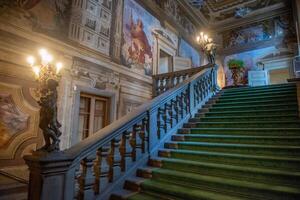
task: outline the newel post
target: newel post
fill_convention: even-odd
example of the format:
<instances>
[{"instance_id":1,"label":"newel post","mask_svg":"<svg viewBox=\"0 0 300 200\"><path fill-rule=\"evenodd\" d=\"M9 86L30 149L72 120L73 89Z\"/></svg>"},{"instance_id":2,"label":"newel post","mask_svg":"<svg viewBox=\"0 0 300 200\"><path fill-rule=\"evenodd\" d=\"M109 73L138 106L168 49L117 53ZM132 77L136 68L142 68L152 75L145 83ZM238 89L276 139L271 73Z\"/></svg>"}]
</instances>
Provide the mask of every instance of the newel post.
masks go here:
<instances>
[{"instance_id":1,"label":"newel post","mask_svg":"<svg viewBox=\"0 0 300 200\"><path fill-rule=\"evenodd\" d=\"M33 153L33 155L25 156L24 158L26 163L29 167L30 173L30 178L28 194L28 200L57 200L72 199L74 195L75 167L70 169L71 161L61 152L48 153L44 152L38 151Z\"/></svg>"},{"instance_id":2,"label":"newel post","mask_svg":"<svg viewBox=\"0 0 300 200\"><path fill-rule=\"evenodd\" d=\"M218 91L219 90L221 89L219 88L217 80L218 80L218 67L220 67L216 64L214 64L213 71L213 81L212 79L213 82L214 92Z\"/></svg>"}]
</instances>

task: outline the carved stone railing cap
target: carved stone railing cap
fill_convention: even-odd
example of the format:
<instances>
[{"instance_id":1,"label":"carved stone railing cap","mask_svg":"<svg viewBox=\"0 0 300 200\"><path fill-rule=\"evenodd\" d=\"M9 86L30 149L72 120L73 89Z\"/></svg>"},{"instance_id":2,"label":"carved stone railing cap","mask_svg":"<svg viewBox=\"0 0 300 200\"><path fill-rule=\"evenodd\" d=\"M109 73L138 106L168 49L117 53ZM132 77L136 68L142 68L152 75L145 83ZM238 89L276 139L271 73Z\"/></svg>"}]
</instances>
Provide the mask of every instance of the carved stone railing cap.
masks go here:
<instances>
[{"instance_id":1,"label":"carved stone railing cap","mask_svg":"<svg viewBox=\"0 0 300 200\"><path fill-rule=\"evenodd\" d=\"M191 68L177 71L165 73L154 75L152 75L153 80L154 79L158 79L167 77L171 77L183 75L188 74L196 73L204 69L213 67L215 65L213 64L208 64L203 66Z\"/></svg>"}]
</instances>

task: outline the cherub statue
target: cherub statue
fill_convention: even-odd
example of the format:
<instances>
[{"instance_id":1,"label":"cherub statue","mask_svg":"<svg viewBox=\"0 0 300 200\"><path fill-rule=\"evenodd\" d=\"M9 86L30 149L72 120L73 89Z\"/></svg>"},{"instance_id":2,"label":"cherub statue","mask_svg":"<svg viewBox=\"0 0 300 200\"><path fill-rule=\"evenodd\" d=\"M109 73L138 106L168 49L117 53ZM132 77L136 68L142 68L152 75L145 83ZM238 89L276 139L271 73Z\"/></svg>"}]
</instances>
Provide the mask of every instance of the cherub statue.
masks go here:
<instances>
[{"instance_id":1,"label":"cherub statue","mask_svg":"<svg viewBox=\"0 0 300 200\"><path fill-rule=\"evenodd\" d=\"M59 142L60 142L59 138L62 134L60 130L59 129L61 126L57 119L57 91L56 89L58 85L57 81L53 79L47 79L49 80L45 81L46 84L42 90L44 93L38 102L41 107L40 112L40 120L39 127L42 129L45 141L45 146L41 149L43 149L49 152L54 151L58 151L59 149Z\"/></svg>"},{"instance_id":2,"label":"cherub statue","mask_svg":"<svg viewBox=\"0 0 300 200\"><path fill-rule=\"evenodd\" d=\"M211 42L211 43L206 44L205 47L205 52L209 62L210 63L214 64L215 63L216 51L216 44Z\"/></svg>"}]
</instances>

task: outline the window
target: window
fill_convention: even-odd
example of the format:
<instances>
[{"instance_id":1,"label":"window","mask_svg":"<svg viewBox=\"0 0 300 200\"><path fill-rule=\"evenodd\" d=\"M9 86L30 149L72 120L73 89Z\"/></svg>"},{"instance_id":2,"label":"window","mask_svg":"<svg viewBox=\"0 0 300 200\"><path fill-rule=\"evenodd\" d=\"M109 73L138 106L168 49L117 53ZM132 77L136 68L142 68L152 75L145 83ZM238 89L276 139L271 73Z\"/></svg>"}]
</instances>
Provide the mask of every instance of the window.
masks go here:
<instances>
[{"instance_id":1,"label":"window","mask_svg":"<svg viewBox=\"0 0 300 200\"><path fill-rule=\"evenodd\" d=\"M79 121L79 133L82 137L83 140L109 124L109 105L110 103L109 98L87 94L81 94L80 96L80 100Z\"/></svg>"}]
</instances>

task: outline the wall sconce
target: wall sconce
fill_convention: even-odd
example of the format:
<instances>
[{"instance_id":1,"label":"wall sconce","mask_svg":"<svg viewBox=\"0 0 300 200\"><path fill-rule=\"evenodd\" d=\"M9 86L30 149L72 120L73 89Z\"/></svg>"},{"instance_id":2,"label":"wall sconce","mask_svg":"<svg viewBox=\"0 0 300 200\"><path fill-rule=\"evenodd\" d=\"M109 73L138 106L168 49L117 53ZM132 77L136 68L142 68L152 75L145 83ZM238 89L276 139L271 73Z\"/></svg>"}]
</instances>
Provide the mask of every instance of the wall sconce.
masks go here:
<instances>
[{"instance_id":1,"label":"wall sconce","mask_svg":"<svg viewBox=\"0 0 300 200\"><path fill-rule=\"evenodd\" d=\"M35 75L36 79L38 83L38 91L40 98L38 103L41 107L40 112L40 117L39 126L43 132L45 143L41 150L49 152L55 151L59 151L59 145L60 141L59 138L62 134L59 129L61 126L57 119L57 88L61 77L60 72L63 66L62 62L57 62L55 66L52 64L53 60L53 56L48 53L46 49L41 49L39 52L40 57L37 59L32 56L27 57L27 61L30 65Z\"/></svg>"},{"instance_id":2,"label":"wall sconce","mask_svg":"<svg viewBox=\"0 0 300 200\"><path fill-rule=\"evenodd\" d=\"M197 36L196 40L199 45L201 49L206 55L208 59L209 63L213 64L215 63L216 49L216 44L213 43L213 39L209 37L205 34L202 32L201 31L199 36Z\"/></svg>"}]
</instances>

